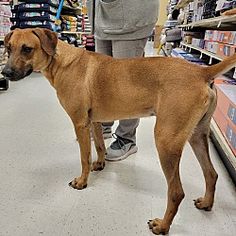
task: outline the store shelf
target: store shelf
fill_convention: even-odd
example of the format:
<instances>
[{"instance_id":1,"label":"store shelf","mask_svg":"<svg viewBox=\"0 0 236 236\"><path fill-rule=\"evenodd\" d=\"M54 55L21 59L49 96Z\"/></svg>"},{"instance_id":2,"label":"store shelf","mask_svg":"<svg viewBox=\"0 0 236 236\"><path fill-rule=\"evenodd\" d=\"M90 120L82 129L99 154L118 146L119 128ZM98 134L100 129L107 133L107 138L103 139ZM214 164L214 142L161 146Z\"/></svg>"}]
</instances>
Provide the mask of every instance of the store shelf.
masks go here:
<instances>
[{"instance_id":1,"label":"store shelf","mask_svg":"<svg viewBox=\"0 0 236 236\"><path fill-rule=\"evenodd\" d=\"M217 125L213 118L210 125L211 133L211 137L219 153L221 158L227 169L234 183L236 184L236 158L225 139Z\"/></svg>"},{"instance_id":2,"label":"store shelf","mask_svg":"<svg viewBox=\"0 0 236 236\"><path fill-rule=\"evenodd\" d=\"M86 34L83 32L77 32L67 31L63 31L59 33L64 34Z\"/></svg>"},{"instance_id":3,"label":"store shelf","mask_svg":"<svg viewBox=\"0 0 236 236\"><path fill-rule=\"evenodd\" d=\"M187 44L183 42L181 42L181 46L187 48L196 50L200 52L201 54L200 59L202 56L202 54L206 55L210 57L218 60L221 61L227 57L217 55L206 50L196 46L190 45L192 44Z\"/></svg>"},{"instance_id":4,"label":"store shelf","mask_svg":"<svg viewBox=\"0 0 236 236\"><path fill-rule=\"evenodd\" d=\"M221 158L229 173L234 183L236 184L236 158L225 138L217 125L217 123L212 119L210 127L211 133L211 137L216 148L219 153ZM190 44L187 44L182 42L181 45L184 48L189 48L191 53L191 50L195 50L201 53L201 57L202 55L206 55L211 58L209 63L211 64L213 58L217 60L221 61L226 57L219 56L203 49L199 47L194 46Z\"/></svg>"},{"instance_id":5,"label":"store shelf","mask_svg":"<svg viewBox=\"0 0 236 236\"><path fill-rule=\"evenodd\" d=\"M234 15L230 16L222 16L206 19L188 24L180 25L178 27L188 30L190 30L193 28L198 28L196 27L211 29L217 29L221 28L236 27L236 16Z\"/></svg>"}]
</instances>

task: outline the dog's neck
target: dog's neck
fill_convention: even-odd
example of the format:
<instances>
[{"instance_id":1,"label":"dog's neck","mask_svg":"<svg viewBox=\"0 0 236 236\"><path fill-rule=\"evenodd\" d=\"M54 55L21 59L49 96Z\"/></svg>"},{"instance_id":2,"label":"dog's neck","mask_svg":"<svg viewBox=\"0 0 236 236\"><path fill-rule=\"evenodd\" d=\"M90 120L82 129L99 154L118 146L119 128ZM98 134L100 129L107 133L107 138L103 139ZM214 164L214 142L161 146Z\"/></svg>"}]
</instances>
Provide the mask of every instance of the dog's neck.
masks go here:
<instances>
[{"instance_id":1,"label":"dog's neck","mask_svg":"<svg viewBox=\"0 0 236 236\"><path fill-rule=\"evenodd\" d=\"M77 48L66 43L60 40L58 40L57 48L56 53L53 57L50 57L47 61L47 66L42 70L41 71L45 77L49 80L50 84L55 88L56 88L57 78L60 78L60 75L58 73L58 68L63 68L63 67L68 69L69 66L76 61L77 62L81 60L77 60L81 58L85 51L85 50Z\"/></svg>"}]
</instances>

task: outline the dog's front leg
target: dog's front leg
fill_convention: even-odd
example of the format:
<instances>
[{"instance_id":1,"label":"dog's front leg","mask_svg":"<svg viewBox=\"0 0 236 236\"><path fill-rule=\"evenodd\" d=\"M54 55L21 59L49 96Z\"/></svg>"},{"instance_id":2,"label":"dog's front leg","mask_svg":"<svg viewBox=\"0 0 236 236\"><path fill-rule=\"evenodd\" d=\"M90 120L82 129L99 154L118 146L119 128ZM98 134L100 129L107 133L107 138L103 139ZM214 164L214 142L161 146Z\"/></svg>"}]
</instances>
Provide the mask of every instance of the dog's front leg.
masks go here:
<instances>
[{"instance_id":1,"label":"dog's front leg","mask_svg":"<svg viewBox=\"0 0 236 236\"><path fill-rule=\"evenodd\" d=\"M81 160L82 168L82 172L81 176L76 178L71 182L70 181L69 185L76 189L80 190L87 187L87 182L91 167L91 148L90 129L90 125L86 124L87 125L81 124L74 124L76 133L80 148Z\"/></svg>"},{"instance_id":2,"label":"dog's front leg","mask_svg":"<svg viewBox=\"0 0 236 236\"><path fill-rule=\"evenodd\" d=\"M102 126L101 123L94 122L96 123L92 123L92 130L95 146L97 153L98 157L96 162L95 160L92 165L92 171L102 171L105 166L105 147L102 130Z\"/></svg>"}]
</instances>

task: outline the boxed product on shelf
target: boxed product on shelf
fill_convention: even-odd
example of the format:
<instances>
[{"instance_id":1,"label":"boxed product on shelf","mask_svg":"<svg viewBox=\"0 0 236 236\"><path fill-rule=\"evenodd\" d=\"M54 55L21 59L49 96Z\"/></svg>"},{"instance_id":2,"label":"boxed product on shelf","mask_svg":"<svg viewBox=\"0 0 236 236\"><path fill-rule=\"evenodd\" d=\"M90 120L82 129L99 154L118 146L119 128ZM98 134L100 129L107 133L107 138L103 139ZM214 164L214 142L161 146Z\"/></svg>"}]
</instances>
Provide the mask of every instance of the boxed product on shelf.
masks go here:
<instances>
[{"instance_id":1,"label":"boxed product on shelf","mask_svg":"<svg viewBox=\"0 0 236 236\"><path fill-rule=\"evenodd\" d=\"M187 52L182 49L178 48L174 48L172 51L171 55L174 57L177 57L182 58L191 62L196 63L201 65L205 65L205 63L201 58L200 60L199 55L197 55Z\"/></svg>"},{"instance_id":2,"label":"boxed product on shelf","mask_svg":"<svg viewBox=\"0 0 236 236\"><path fill-rule=\"evenodd\" d=\"M206 30L205 33L205 35L204 39L207 41L212 41L213 37L213 30Z\"/></svg>"},{"instance_id":3,"label":"boxed product on shelf","mask_svg":"<svg viewBox=\"0 0 236 236\"><path fill-rule=\"evenodd\" d=\"M215 10L217 5L216 4L217 1L215 0L205 0L204 3L203 9L203 13L202 18L204 19L211 18L215 16Z\"/></svg>"},{"instance_id":4,"label":"boxed product on shelf","mask_svg":"<svg viewBox=\"0 0 236 236\"><path fill-rule=\"evenodd\" d=\"M194 46L200 47L200 48L204 49L205 42L204 39L202 39L192 38L192 43L190 43Z\"/></svg>"},{"instance_id":5,"label":"boxed product on shelf","mask_svg":"<svg viewBox=\"0 0 236 236\"><path fill-rule=\"evenodd\" d=\"M218 50L219 44L218 42L210 41L205 40L204 50L205 48L206 50L215 54L217 54Z\"/></svg>"},{"instance_id":6,"label":"boxed product on shelf","mask_svg":"<svg viewBox=\"0 0 236 236\"><path fill-rule=\"evenodd\" d=\"M204 0L195 0L193 3L193 17L192 21L194 22L198 21L202 19L203 12Z\"/></svg>"},{"instance_id":7,"label":"boxed product on shelf","mask_svg":"<svg viewBox=\"0 0 236 236\"><path fill-rule=\"evenodd\" d=\"M55 16L57 10L55 5L57 1L55 0L46 1L46 0L27 0L12 7L12 12L13 16L11 19L12 25L13 23L12 29L19 28L27 28L40 27L47 28L52 30L54 27L54 22L56 18Z\"/></svg>"},{"instance_id":8,"label":"boxed product on shelf","mask_svg":"<svg viewBox=\"0 0 236 236\"><path fill-rule=\"evenodd\" d=\"M217 55L224 56L230 56L234 55L236 50L236 46L232 45L224 44L218 44L218 46Z\"/></svg>"},{"instance_id":9,"label":"boxed product on shelf","mask_svg":"<svg viewBox=\"0 0 236 236\"><path fill-rule=\"evenodd\" d=\"M20 21L12 19L11 19L13 26L11 28L12 30L16 28L33 28L37 27L46 28L53 30L54 28L54 23L46 20L47 21L39 21L41 20L37 21L36 20L34 21Z\"/></svg>"},{"instance_id":10,"label":"boxed product on shelf","mask_svg":"<svg viewBox=\"0 0 236 236\"><path fill-rule=\"evenodd\" d=\"M21 22L28 21L49 21L54 22L56 19L55 15L52 15L47 12L23 12L25 13L20 13L19 12L18 17L12 17L11 20L12 22L21 21Z\"/></svg>"},{"instance_id":11,"label":"boxed product on shelf","mask_svg":"<svg viewBox=\"0 0 236 236\"><path fill-rule=\"evenodd\" d=\"M232 150L235 155L236 155L236 85L229 82L229 80L225 79L219 83L218 83L216 79L216 86L218 97L217 107L213 116L213 117L225 138ZM224 78L223 75L222 78Z\"/></svg>"},{"instance_id":12,"label":"boxed product on shelf","mask_svg":"<svg viewBox=\"0 0 236 236\"><path fill-rule=\"evenodd\" d=\"M224 31L210 30L206 30L204 40L205 38L205 47L204 47L206 50L216 54L220 56L230 56L234 54L235 53L236 45L236 31Z\"/></svg>"},{"instance_id":13,"label":"boxed product on shelf","mask_svg":"<svg viewBox=\"0 0 236 236\"><path fill-rule=\"evenodd\" d=\"M226 31L210 30L206 30L204 39L208 41L217 41L223 43L229 44L236 45L236 31Z\"/></svg>"},{"instance_id":14,"label":"boxed product on shelf","mask_svg":"<svg viewBox=\"0 0 236 236\"><path fill-rule=\"evenodd\" d=\"M21 3L34 4L49 4L49 5L57 7L59 4L60 0L22 0L18 1L21 5Z\"/></svg>"},{"instance_id":15,"label":"boxed product on shelf","mask_svg":"<svg viewBox=\"0 0 236 236\"><path fill-rule=\"evenodd\" d=\"M236 129L235 129L232 127L231 126L229 123L227 126L226 134L227 140L228 140L232 150L235 155L236 155Z\"/></svg>"},{"instance_id":16,"label":"boxed product on shelf","mask_svg":"<svg viewBox=\"0 0 236 236\"><path fill-rule=\"evenodd\" d=\"M220 42L228 44L236 45L236 31L217 31L219 32L217 40Z\"/></svg>"},{"instance_id":17,"label":"boxed product on shelf","mask_svg":"<svg viewBox=\"0 0 236 236\"><path fill-rule=\"evenodd\" d=\"M215 30L207 30L205 31L205 35L204 39L208 41L218 41L219 33L221 31Z\"/></svg>"},{"instance_id":18,"label":"boxed product on shelf","mask_svg":"<svg viewBox=\"0 0 236 236\"><path fill-rule=\"evenodd\" d=\"M213 119L214 119L217 125L220 129L222 133L222 134L226 135L227 125L227 120L223 113L219 107L218 105L215 110L213 115Z\"/></svg>"},{"instance_id":19,"label":"boxed product on shelf","mask_svg":"<svg viewBox=\"0 0 236 236\"><path fill-rule=\"evenodd\" d=\"M3 42L0 46L0 64L1 66L4 65L7 59L7 54L5 52L5 48L3 44ZM0 70L1 72L1 68Z\"/></svg>"},{"instance_id":20,"label":"boxed product on shelf","mask_svg":"<svg viewBox=\"0 0 236 236\"><path fill-rule=\"evenodd\" d=\"M24 3L20 3L22 4L14 5L12 8L12 12L17 18L17 13L22 12L37 12L44 11L49 12L56 15L57 9L56 7L51 5L47 3L40 3L34 4Z\"/></svg>"},{"instance_id":21,"label":"boxed product on shelf","mask_svg":"<svg viewBox=\"0 0 236 236\"><path fill-rule=\"evenodd\" d=\"M220 107L217 107L214 113L213 118L215 121L221 132L225 138L225 139L229 145L231 149L235 156L236 154L236 128L234 128L228 118L223 114L219 108Z\"/></svg>"},{"instance_id":22,"label":"boxed product on shelf","mask_svg":"<svg viewBox=\"0 0 236 236\"><path fill-rule=\"evenodd\" d=\"M224 115L227 116L232 123L232 127L233 125L236 129L236 85L225 83L223 84L216 84L217 91L218 96L218 100L217 107L219 107Z\"/></svg>"},{"instance_id":23,"label":"boxed product on shelf","mask_svg":"<svg viewBox=\"0 0 236 236\"><path fill-rule=\"evenodd\" d=\"M236 7L236 0L228 0L230 1L222 0L218 0L217 3L216 11L220 11L222 12L229 9Z\"/></svg>"},{"instance_id":24,"label":"boxed product on shelf","mask_svg":"<svg viewBox=\"0 0 236 236\"><path fill-rule=\"evenodd\" d=\"M4 37L10 30L11 24L10 19L11 13L11 9L9 5L0 5L0 37Z\"/></svg>"},{"instance_id":25,"label":"boxed product on shelf","mask_svg":"<svg viewBox=\"0 0 236 236\"><path fill-rule=\"evenodd\" d=\"M62 30L66 31L77 32L78 30L78 26L77 17L72 16L68 15L63 15L61 16L62 22L61 24Z\"/></svg>"}]
</instances>

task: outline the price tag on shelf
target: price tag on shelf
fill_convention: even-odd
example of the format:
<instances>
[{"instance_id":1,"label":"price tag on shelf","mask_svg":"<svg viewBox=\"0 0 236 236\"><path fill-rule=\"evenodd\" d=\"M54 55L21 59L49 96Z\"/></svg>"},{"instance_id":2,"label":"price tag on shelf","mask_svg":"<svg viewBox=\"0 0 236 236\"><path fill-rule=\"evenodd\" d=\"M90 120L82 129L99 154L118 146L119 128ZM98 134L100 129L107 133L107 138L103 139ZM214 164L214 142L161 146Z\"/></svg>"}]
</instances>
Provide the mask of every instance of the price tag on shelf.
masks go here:
<instances>
[{"instance_id":1,"label":"price tag on shelf","mask_svg":"<svg viewBox=\"0 0 236 236\"><path fill-rule=\"evenodd\" d=\"M233 78L236 79L236 68L235 66L234 75L233 73Z\"/></svg>"}]
</instances>

